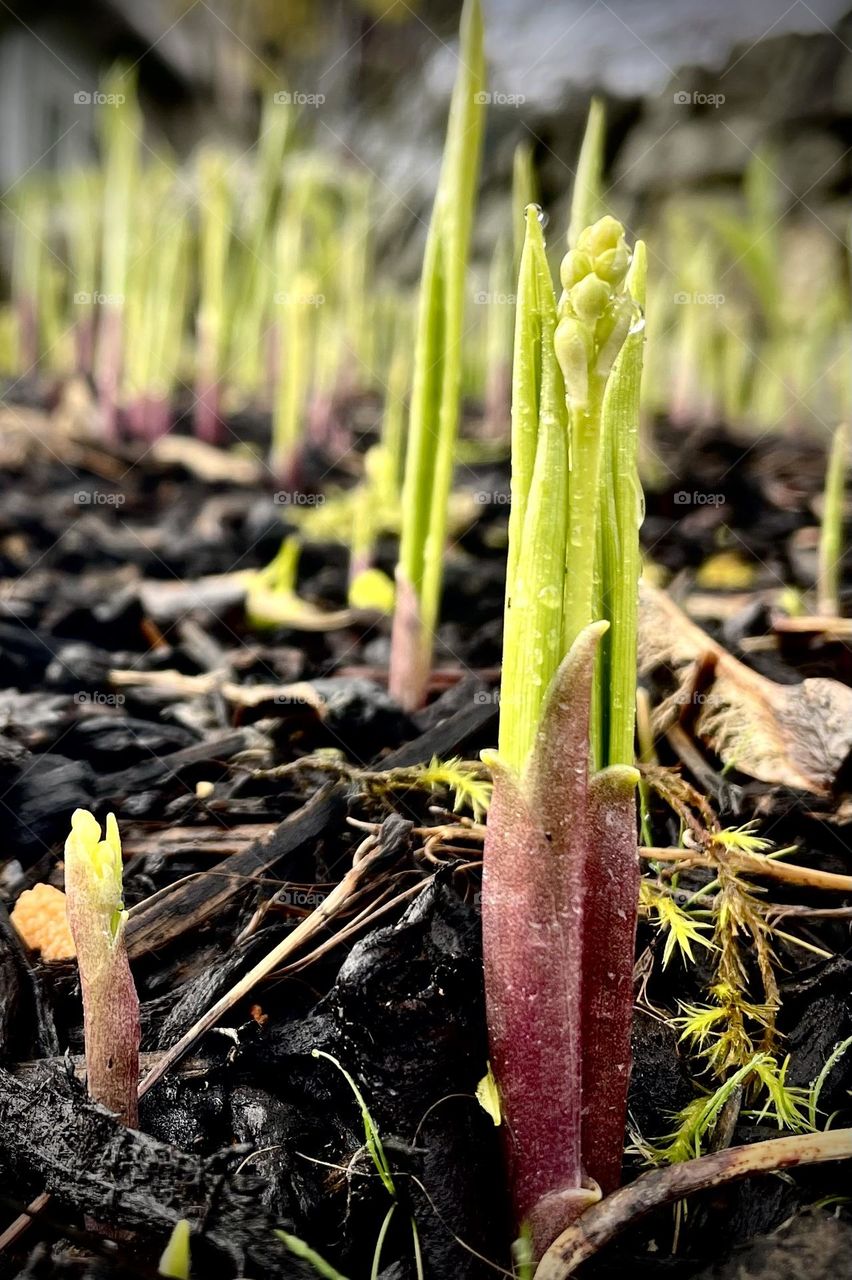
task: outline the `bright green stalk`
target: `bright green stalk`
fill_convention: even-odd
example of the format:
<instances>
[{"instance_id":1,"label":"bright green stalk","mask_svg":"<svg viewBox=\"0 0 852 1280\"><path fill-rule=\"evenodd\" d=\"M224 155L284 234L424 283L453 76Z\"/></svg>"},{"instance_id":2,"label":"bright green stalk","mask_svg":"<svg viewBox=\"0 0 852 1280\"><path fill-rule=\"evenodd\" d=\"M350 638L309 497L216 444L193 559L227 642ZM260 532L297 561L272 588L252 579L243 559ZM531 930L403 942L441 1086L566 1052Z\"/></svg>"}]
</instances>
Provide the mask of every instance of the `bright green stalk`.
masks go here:
<instances>
[{"instance_id":1,"label":"bright green stalk","mask_svg":"<svg viewBox=\"0 0 852 1280\"><path fill-rule=\"evenodd\" d=\"M293 123L293 108L277 99L279 95L268 95L261 118L259 136L255 154L254 181L240 238L242 248L238 276L242 286L235 302L233 320L239 379L245 389L256 393L261 382L264 363L263 330L271 300L272 273L267 268L275 253L275 228L282 188L283 162Z\"/></svg>"},{"instance_id":2,"label":"bright green stalk","mask_svg":"<svg viewBox=\"0 0 852 1280\"><path fill-rule=\"evenodd\" d=\"M625 284L634 304L633 318L628 334L614 364L605 391L602 412L605 446L602 482L600 532L600 569L604 615L611 625L603 640L605 678L601 682L601 763L607 765L629 765L633 763L636 690L638 616L638 584L641 572L639 536L644 504L637 470L640 396L644 340L644 311L647 269L645 245L637 241Z\"/></svg>"},{"instance_id":3,"label":"bright green stalk","mask_svg":"<svg viewBox=\"0 0 852 1280\"><path fill-rule=\"evenodd\" d=\"M849 427L842 423L834 433L829 451L824 492L819 548L817 585L818 613L829 616L839 616L839 592L844 545L843 536L845 498L845 485L849 444Z\"/></svg>"},{"instance_id":4,"label":"bright green stalk","mask_svg":"<svg viewBox=\"0 0 852 1280\"><path fill-rule=\"evenodd\" d=\"M94 355L95 319L96 311L94 298L98 277L98 246L101 230L102 179L99 173L81 169L66 175L62 180L62 195L66 218L66 238L71 275L71 289L74 306L74 321L78 368L85 373L91 373Z\"/></svg>"},{"instance_id":5,"label":"bright green stalk","mask_svg":"<svg viewBox=\"0 0 852 1280\"><path fill-rule=\"evenodd\" d=\"M145 171L144 199L137 200L135 233L132 243L133 256L128 270L125 303L125 329L126 351L123 382L126 389L128 419L134 432L152 439L164 433L170 425L169 405L185 324L187 227L185 213L175 193L171 166L160 160Z\"/></svg>"},{"instance_id":6,"label":"bright green stalk","mask_svg":"<svg viewBox=\"0 0 852 1280\"><path fill-rule=\"evenodd\" d=\"M512 197L514 276L518 276L523 249L526 237L526 209L531 204L536 204L538 200L538 187L533 160L532 147L525 141L517 145L513 154Z\"/></svg>"},{"instance_id":7,"label":"bright green stalk","mask_svg":"<svg viewBox=\"0 0 852 1280\"><path fill-rule=\"evenodd\" d=\"M298 480L298 456L304 428L311 350L311 330L314 324L314 307L308 302L313 290L313 282L306 276L296 276L281 308L280 335L280 358L278 389L273 410L273 433L270 466L284 486L296 487Z\"/></svg>"},{"instance_id":8,"label":"bright green stalk","mask_svg":"<svg viewBox=\"0 0 852 1280\"><path fill-rule=\"evenodd\" d=\"M580 151L572 195L569 225L567 239L569 249L574 248L581 233L597 221L603 211L602 206L604 150L606 135L606 121L604 105L599 98L592 98Z\"/></svg>"},{"instance_id":9,"label":"bright green stalk","mask_svg":"<svg viewBox=\"0 0 852 1280\"><path fill-rule=\"evenodd\" d=\"M187 325L187 309L189 289L189 228L185 210L170 203L166 212L169 229L158 254L154 288L151 297L152 309L150 333L152 349L148 435L156 436L168 430L171 424L171 402L180 367L183 341Z\"/></svg>"},{"instance_id":10,"label":"bright green stalk","mask_svg":"<svg viewBox=\"0 0 852 1280\"><path fill-rule=\"evenodd\" d=\"M121 846L115 816L109 813L103 840L100 825L89 811L77 809L72 816L71 831L65 845L65 884L68 918L76 950L83 1002L88 1094L134 1128L138 1120L138 1057L140 1036L139 1003L130 969L124 935L126 916L123 903Z\"/></svg>"},{"instance_id":11,"label":"bright green stalk","mask_svg":"<svg viewBox=\"0 0 852 1280\"><path fill-rule=\"evenodd\" d=\"M197 360L194 417L195 432L200 439L213 443L221 439L221 385L227 342L227 321L226 291L233 208L233 195L228 177L228 159L221 151L206 150L199 158L199 296L197 316Z\"/></svg>"},{"instance_id":12,"label":"bright green stalk","mask_svg":"<svg viewBox=\"0 0 852 1280\"><path fill-rule=\"evenodd\" d=\"M344 245L336 268L340 276L342 312L345 318L345 329L351 351L347 368L343 371L345 385L352 386L366 371L367 304L370 272L371 189L368 180L360 175L351 181L346 196L347 205L343 225L339 232ZM335 236L334 253L338 252L339 237Z\"/></svg>"},{"instance_id":13,"label":"bright green stalk","mask_svg":"<svg viewBox=\"0 0 852 1280\"><path fill-rule=\"evenodd\" d=\"M386 393L381 432L381 442L387 456L389 473L394 479L394 496L398 501L402 475L404 449L405 401L409 386L411 361L410 354L411 337L407 326L404 326L392 353L387 379Z\"/></svg>"},{"instance_id":14,"label":"bright green stalk","mask_svg":"<svg viewBox=\"0 0 852 1280\"><path fill-rule=\"evenodd\" d=\"M562 378L553 343L557 320L556 304L537 207L531 204L526 211L527 234L521 261L516 317L512 395L512 466L506 601L504 619L503 668L499 747L501 759L517 772L522 769L534 741L544 697L563 654L563 587L568 504L567 412Z\"/></svg>"},{"instance_id":15,"label":"bright green stalk","mask_svg":"<svg viewBox=\"0 0 852 1280\"><path fill-rule=\"evenodd\" d=\"M118 394L124 345L124 303L127 290L131 232L141 141L142 121L136 98L135 79L120 69L113 69L104 82L104 92L115 97L117 104L102 106L99 116L103 137L105 171L104 182L102 268L102 302L96 360L96 373L103 426L108 437L114 437L117 431Z\"/></svg>"},{"instance_id":16,"label":"bright green stalk","mask_svg":"<svg viewBox=\"0 0 852 1280\"><path fill-rule=\"evenodd\" d=\"M289 203L280 221L276 244L279 290L274 296L278 307L278 356L274 399L270 464L283 485L294 488L297 484L298 454L305 427L304 419L312 349L311 332L314 327L311 301L315 295L315 284L303 265L305 257L306 218L311 188L303 185Z\"/></svg>"},{"instance_id":17,"label":"bright green stalk","mask_svg":"<svg viewBox=\"0 0 852 1280\"><path fill-rule=\"evenodd\" d=\"M594 620L596 539L603 432L602 413L606 382L630 326L633 304L624 282L630 259L620 223L606 216L579 235L576 249L568 251L561 266L563 293L554 345L563 375L570 422L570 500L563 621L563 653L569 649L580 632Z\"/></svg>"},{"instance_id":18,"label":"bright green stalk","mask_svg":"<svg viewBox=\"0 0 852 1280\"><path fill-rule=\"evenodd\" d=\"M447 513L460 408L465 277L481 147L485 71L480 0L465 0L461 21L459 71L452 100L442 168L425 250L415 350L415 369L403 495L403 524L397 573L398 587L391 652L390 689L401 705L410 710L424 704L441 593Z\"/></svg>"}]
</instances>

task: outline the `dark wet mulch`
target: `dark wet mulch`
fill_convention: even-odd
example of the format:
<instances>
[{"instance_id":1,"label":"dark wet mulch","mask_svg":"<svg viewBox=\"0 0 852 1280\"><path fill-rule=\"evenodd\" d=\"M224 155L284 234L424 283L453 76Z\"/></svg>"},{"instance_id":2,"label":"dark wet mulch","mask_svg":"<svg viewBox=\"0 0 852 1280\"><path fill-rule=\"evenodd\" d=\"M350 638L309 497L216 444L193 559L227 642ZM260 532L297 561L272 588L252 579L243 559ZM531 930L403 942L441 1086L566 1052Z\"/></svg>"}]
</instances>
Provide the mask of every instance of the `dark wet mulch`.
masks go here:
<instances>
[{"instance_id":1,"label":"dark wet mulch","mask_svg":"<svg viewBox=\"0 0 852 1280\"><path fill-rule=\"evenodd\" d=\"M423 714L407 718L389 700L381 677L387 661L387 625L371 619L329 634L247 630L240 591L210 577L260 567L279 549L283 515L270 486L201 482L187 466L89 448L82 453L8 450L0 493L0 803L5 824L0 886L9 908L21 890L45 878L61 885L57 862L74 807L116 812L124 840L130 921L128 937L141 998L146 1069L330 894L372 832L370 873L357 900L218 1021L143 1099L139 1132L126 1131L88 1103L80 1080L81 1012L72 965L44 965L25 953L0 912L0 1230L48 1186L51 1200L0 1254L0 1277L151 1277L173 1222L187 1216L197 1227L193 1275L285 1278L316 1274L273 1236L279 1226L308 1241L351 1280L369 1276L376 1242L393 1204L378 1274L385 1280L414 1277L413 1220L427 1277L479 1280L508 1265L509 1225L497 1131L473 1095L486 1063L478 915L478 846L425 856L419 828L449 820L447 794L377 793L333 770L272 771L323 749L360 768L405 767L455 755L471 759L495 740L505 504L486 501L450 557L434 700ZM683 582L715 552L734 549L756 566L755 592L778 581L807 588L814 563L799 547L823 473L819 451L779 440L743 448L719 432L688 440L662 432L654 445L670 475L649 501L644 539L654 559ZM647 1221L586 1266L583 1274L704 1276L839 1275L850 1252L848 1224L830 1217L846 1176L828 1166L759 1180L696 1199L678 1230L670 1210ZM801 934L834 960L779 945L790 1082L808 1085L836 1043L852 1033L852 981L848 917L809 919ZM646 1138L662 1135L694 1092L672 1030L645 1010L637 1013L630 1123ZM736 655L786 683L816 672L852 679L846 646L812 644L805 652L751 651L742 641L767 629L757 602L707 624ZM800 842L799 862L850 871L845 827L827 824L803 795L773 799L772 839ZM305 549L299 591L329 609L345 604L345 555L339 547ZM692 971L656 969L646 995L651 1006L699 998L709 973L701 963ZM333 1055L359 1083L391 1164L394 1193L383 1184L365 1147L362 1116L342 1072L314 1049ZM286 687L296 680L314 684L321 707L270 698L234 700L223 687ZM754 788L735 774L718 794L724 821L747 821ZM848 1119L852 1061L845 1060L828 1080L822 1103ZM506 493L506 467L468 468L460 480L482 493ZM772 1129L741 1117L732 1140L772 1136ZM778 888L779 903L826 906L826 898ZM661 806L656 842L676 840L678 831ZM215 677L205 693L165 677ZM792 1225L768 1244L760 1238L792 1217ZM146 677L118 685L115 669Z\"/></svg>"}]
</instances>

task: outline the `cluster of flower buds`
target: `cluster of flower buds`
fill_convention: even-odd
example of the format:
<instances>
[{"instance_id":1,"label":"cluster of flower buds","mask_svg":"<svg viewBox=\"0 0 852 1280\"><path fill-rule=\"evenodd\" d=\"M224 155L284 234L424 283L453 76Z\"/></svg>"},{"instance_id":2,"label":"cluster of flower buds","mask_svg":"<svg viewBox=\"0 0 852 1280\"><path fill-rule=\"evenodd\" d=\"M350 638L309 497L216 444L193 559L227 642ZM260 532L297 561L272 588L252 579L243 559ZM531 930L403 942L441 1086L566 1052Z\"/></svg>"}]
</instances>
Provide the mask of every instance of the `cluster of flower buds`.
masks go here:
<instances>
[{"instance_id":1,"label":"cluster of flower buds","mask_svg":"<svg viewBox=\"0 0 852 1280\"><path fill-rule=\"evenodd\" d=\"M586 410L596 390L600 392L629 330L634 306L625 282L631 258L622 226L614 217L606 216L580 233L575 248L568 251L562 261L560 272L563 294L559 304L559 318L554 337L555 351L562 371L569 408Z\"/></svg>"}]
</instances>

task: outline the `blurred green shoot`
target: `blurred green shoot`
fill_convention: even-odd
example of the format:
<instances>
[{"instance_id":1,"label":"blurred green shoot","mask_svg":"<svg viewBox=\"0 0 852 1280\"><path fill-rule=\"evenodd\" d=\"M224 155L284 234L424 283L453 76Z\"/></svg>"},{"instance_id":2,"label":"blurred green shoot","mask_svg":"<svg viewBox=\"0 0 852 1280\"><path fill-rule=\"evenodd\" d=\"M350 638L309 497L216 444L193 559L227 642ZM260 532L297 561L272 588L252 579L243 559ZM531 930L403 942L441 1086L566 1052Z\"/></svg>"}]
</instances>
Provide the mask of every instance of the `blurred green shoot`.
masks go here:
<instances>
[{"instance_id":1,"label":"blurred green shoot","mask_svg":"<svg viewBox=\"0 0 852 1280\"><path fill-rule=\"evenodd\" d=\"M227 155L218 150L204 149L198 159L198 186L199 292L196 323L197 347L194 418L195 435L209 443L222 442L221 380L225 371L225 361L228 344L229 296L229 254L232 247L232 225L235 209Z\"/></svg>"},{"instance_id":2,"label":"blurred green shoot","mask_svg":"<svg viewBox=\"0 0 852 1280\"><path fill-rule=\"evenodd\" d=\"M603 180L604 152L606 137L606 117L603 102L596 97L591 100L579 156L572 195L567 241L569 250L574 248L581 233L599 219L603 212Z\"/></svg>"},{"instance_id":3,"label":"blurred green shoot","mask_svg":"<svg viewBox=\"0 0 852 1280\"><path fill-rule=\"evenodd\" d=\"M190 1280L191 1258L190 1246L191 1228L188 1219L181 1219L176 1222L169 1239L159 1261L158 1274L171 1280Z\"/></svg>"},{"instance_id":4,"label":"blurred green shoot","mask_svg":"<svg viewBox=\"0 0 852 1280\"><path fill-rule=\"evenodd\" d=\"M118 398L125 346L124 333L125 298L127 294L131 239L142 139L142 119L137 100L135 76L117 66L105 76L103 89L109 104L99 108L104 163L102 272L101 283L102 296L95 366L102 426L107 439L115 439L118 431Z\"/></svg>"},{"instance_id":5,"label":"blurred green shoot","mask_svg":"<svg viewBox=\"0 0 852 1280\"><path fill-rule=\"evenodd\" d=\"M407 711L424 705L441 597L448 498L451 486L460 408L465 279L481 149L485 73L481 0L465 0L461 18L459 69L451 105L443 162L427 240L422 275L414 361L414 378L403 490L403 523L397 572L397 591L392 638L389 685L392 694Z\"/></svg>"},{"instance_id":6,"label":"blurred green shoot","mask_svg":"<svg viewBox=\"0 0 852 1280\"><path fill-rule=\"evenodd\" d=\"M848 465L849 435L848 425L844 423L837 427L832 438L828 456L824 492L818 556L817 587L817 612L823 616L838 617L840 610L839 594L844 547L845 486Z\"/></svg>"}]
</instances>

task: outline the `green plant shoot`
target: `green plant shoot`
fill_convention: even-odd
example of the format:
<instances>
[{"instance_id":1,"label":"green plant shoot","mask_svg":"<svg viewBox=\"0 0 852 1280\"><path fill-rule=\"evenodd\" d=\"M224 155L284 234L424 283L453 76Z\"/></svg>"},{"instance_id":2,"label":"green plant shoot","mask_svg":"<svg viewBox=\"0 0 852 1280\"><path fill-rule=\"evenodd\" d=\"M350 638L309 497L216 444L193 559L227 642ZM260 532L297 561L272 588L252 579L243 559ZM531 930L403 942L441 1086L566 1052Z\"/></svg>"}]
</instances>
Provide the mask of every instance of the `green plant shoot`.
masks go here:
<instances>
[{"instance_id":1,"label":"green plant shoot","mask_svg":"<svg viewBox=\"0 0 852 1280\"><path fill-rule=\"evenodd\" d=\"M105 157L103 205L102 289L105 299L99 330L96 363L96 376L104 433L111 439L117 432L118 397L124 346L124 299L127 293L131 232L141 144L142 120L136 97L135 81L130 74L117 67L105 78L104 89L107 95L115 95L116 105L105 106L99 114Z\"/></svg>"},{"instance_id":2,"label":"green plant shoot","mask_svg":"<svg viewBox=\"0 0 852 1280\"><path fill-rule=\"evenodd\" d=\"M519 282L513 370L512 469L499 752L486 754L495 781L485 841L482 906L483 946L490 1055L506 1118L507 1153L518 1228L529 1227L535 1258L593 1199L618 1185L623 1150L632 1014L632 978L639 880L632 759L641 500L636 475L639 379L641 374L645 261L641 244L631 259L620 224L608 216L581 231L562 264L563 297L557 308L536 207L529 206ZM610 675L606 698L593 692L601 640L616 631L605 658ZM612 767L592 772L596 754Z\"/></svg>"},{"instance_id":3,"label":"green plant shoot","mask_svg":"<svg viewBox=\"0 0 852 1280\"><path fill-rule=\"evenodd\" d=\"M83 1001L85 1052L89 1096L118 1115L128 1126L135 1127L138 1120L138 1062L140 1035L139 1003L128 960L124 934L126 918L123 901L121 845L115 815L108 814L103 839L100 825L88 810L77 809L72 815L71 830L65 845L65 884L68 917L77 955Z\"/></svg>"},{"instance_id":4,"label":"green plant shoot","mask_svg":"<svg viewBox=\"0 0 852 1280\"><path fill-rule=\"evenodd\" d=\"M461 18L459 71L452 98L443 162L427 240L421 280L414 363L414 378L403 490L403 523L397 571L397 595L392 638L389 688L399 704L411 711L424 703L430 668L442 586L444 541L460 409L465 276L478 175L484 112L482 99L485 80L481 0L465 0Z\"/></svg>"},{"instance_id":5,"label":"green plant shoot","mask_svg":"<svg viewBox=\"0 0 852 1280\"><path fill-rule=\"evenodd\" d=\"M817 609L820 614L831 616L839 616L839 589L844 546L843 535L845 496L845 484L849 443L849 427L844 422L835 430L829 450L824 492L818 559L817 596Z\"/></svg>"},{"instance_id":6,"label":"green plant shoot","mask_svg":"<svg viewBox=\"0 0 852 1280\"><path fill-rule=\"evenodd\" d=\"M190 1242L191 1234L191 1227L188 1219L179 1219L176 1223L159 1261L158 1272L161 1276L168 1277L172 1280L190 1280L191 1258Z\"/></svg>"},{"instance_id":7,"label":"green plant shoot","mask_svg":"<svg viewBox=\"0 0 852 1280\"><path fill-rule=\"evenodd\" d=\"M567 239L569 249L574 248L581 233L597 221L603 212L603 170L606 133L606 119L604 105L598 97L591 100L578 161L573 190Z\"/></svg>"},{"instance_id":8,"label":"green plant shoot","mask_svg":"<svg viewBox=\"0 0 852 1280\"><path fill-rule=\"evenodd\" d=\"M196 400L194 408L194 424L196 436L210 443L220 442L222 437L221 414L221 381L228 338L228 256L232 241L233 196L228 176L228 157L220 151L209 149L200 154L198 175L199 189L199 295L196 324L197 334Z\"/></svg>"},{"instance_id":9,"label":"green plant shoot","mask_svg":"<svg viewBox=\"0 0 852 1280\"><path fill-rule=\"evenodd\" d=\"M505 611L499 747L500 756L507 766L520 772L531 750L548 686L563 655L563 600L568 501L568 419L562 375L553 345L557 321L556 304L537 207L531 204L526 210L526 234L519 275L513 361L511 499Z\"/></svg>"},{"instance_id":10,"label":"green plant shoot","mask_svg":"<svg viewBox=\"0 0 852 1280\"><path fill-rule=\"evenodd\" d=\"M531 146L526 140L517 145L513 154L512 189L512 216L514 276L518 276L523 248L526 236L526 210L529 205L538 203L538 187Z\"/></svg>"}]
</instances>

